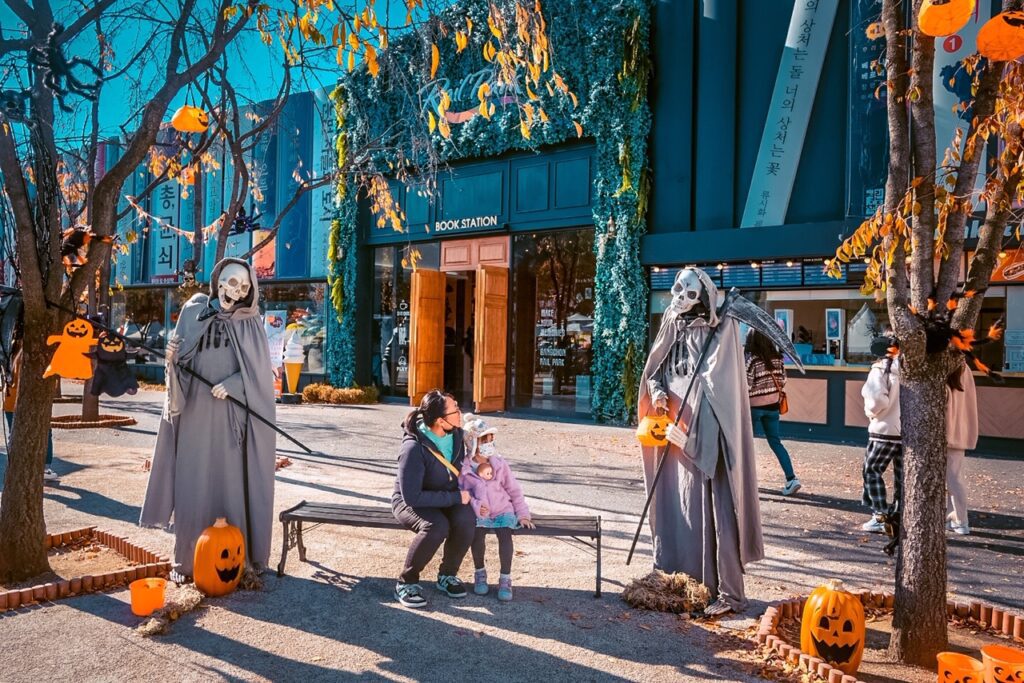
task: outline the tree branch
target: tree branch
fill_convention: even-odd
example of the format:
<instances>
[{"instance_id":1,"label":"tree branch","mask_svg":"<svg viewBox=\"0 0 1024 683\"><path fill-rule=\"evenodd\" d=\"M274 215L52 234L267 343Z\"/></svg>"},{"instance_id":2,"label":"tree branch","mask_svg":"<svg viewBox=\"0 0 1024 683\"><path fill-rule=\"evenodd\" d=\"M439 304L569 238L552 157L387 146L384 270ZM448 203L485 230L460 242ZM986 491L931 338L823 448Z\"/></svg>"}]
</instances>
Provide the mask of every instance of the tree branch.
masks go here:
<instances>
[{"instance_id":1,"label":"tree branch","mask_svg":"<svg viewBox=\"0 0 1024 683\"><path fill-rule=\"evenodd\" d=\"M62 45L70 41L90 23L99 19L104 12L117 1L115 0L99 0L80 16L67 28L57 37L57 44Z\"/></svg>"},{"instance_id":2,"label":"tree branch","mask_svg":"<svg viewBox=\"0 0 1024 683\"><path fill-rule=\"evenodd\" d=\"M274 240L284 218L306 192L323 187L330 184L334 181L334 174L330 174L310 183L304 183L298 186L289 201L278 214L268 233L260 243L253 247L240 258L247 259L255 254Z\"/></svg>"}]
</instances>

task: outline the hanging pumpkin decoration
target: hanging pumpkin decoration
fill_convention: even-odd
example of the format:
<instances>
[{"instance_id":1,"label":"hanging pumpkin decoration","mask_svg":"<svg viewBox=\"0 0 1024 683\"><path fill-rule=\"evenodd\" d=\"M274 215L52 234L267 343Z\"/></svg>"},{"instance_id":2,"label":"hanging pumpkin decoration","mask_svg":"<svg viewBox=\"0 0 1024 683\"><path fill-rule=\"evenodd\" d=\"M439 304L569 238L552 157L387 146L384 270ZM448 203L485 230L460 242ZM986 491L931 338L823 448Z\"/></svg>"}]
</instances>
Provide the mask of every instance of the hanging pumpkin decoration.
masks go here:
<instances>
[{"instance_id":1,"label":"hanging pumpkin decoration","mask_svg":"<svg viewBox=\"0 0 1024 683\"><path fill-rule=\"evenodd\" d=\"M952 35L966 26L975 10L975 0L924 0L921 6L918 17L918 26L921 32L927 35L936 37Z\"/></svg>"},{"instance_id":2,"label":"hanging pumpkin decoration","mask_svg":"<svg viewBox=\"0 0 1024 683\"><path fill-rule=\"evenodd\" d=\"M636 432L636 437L642 446L657 447L664 446L668 443L666 434L668 426L672 424L672 420L666 415L648 415L643 418L640 423Z\"/></svg>"},{"instance_id":3,"label":"hanging pumpkin decoration","mask_svg":"<svg viewBox=\"0 0 1024 683\"><path fill-rule=\"evenodd\" d=\"M197 541L195 548L193 571L195 584L206 595L212 597L227 595L236 589L241 578L245 560L245 545L242 533L238 528L227 523L226 518L217 518L214 525L205 529Z\"/></svg>"},{"instance_id":4,"label":"hanging pumpkin decoration","mask_svg":"<svg viewBox=\"0 0 1024 683\"><path fill-rule=\"evenodd\" d=\"M876 40L885 37L885 30L882 22L873 22L866 27L866 35L869 40Z\"/></svg>"},{"instance_id":5,"label":"hanging pumpkin decoration","mask_svg":"<svg viewBox=\"0 0 1024 683\"><path fill-rule=\"evenodd\" d=\"M979 53L990 60L999 62L1012 61L1024 56L1024 11L1010 11L998 14L987 22L980 30L977 37L977 45Z\"/></svg>"},{"instance_id":6,"label":"hanging pumpkin decoration","mask_svg":"<svg viewBox=\"0 0 1024 683\"><path fill-rule=\"evenodd\" d=\"M207 112L198 107L190 105L184 105L177 110L172 117L171 122L171 126L175 129L181 132L192 133L203 133L208 129L209 123L209 118Z\"/></svg>"},{"instance_id":7,"label":"hanging pumpkin decoration","mask_svg":"<svg viewBox=\"0 0 1024 683\"><path fill-rule=\"evenodd\" d=\"M123 341L120 337L107 333L99 337L97 349L93 354L97 361L96 368L90 390L92 395L99 396L104 393L114 397L118 397L126 393L130 395L136 394L138 390L138 383L134 374L127 364L127 350Z\"/></svg>"},{"instance_id":8,"label":"hanging pumpkin decoration","mask_svg":"<svg viewBox=\"0 0 1024 683\"><path fill-rule=\"evenodd\" d=\"M863 606L859 598L843 590L842 581L833 579L815 589L806 601L801 622L801 650L809 655L821 658L850 675L856 673L863 655L865 631L865 620Z\"/></svg>"},{"instance_id":9,"label":"hanging pumpkin decoration","mask_svg":"<svg viewBox=\"0 0 1024 683\"><path fill-rule=\"evenodd\" d=\"M66 324L61 335L50 335L47 340L48 345L59 344L43 376L45 378L55 375L68 379L90 379L93 375L91 359L88 354L97 341L94 337L92 324L86 320L77 317Z\"/></svg>"}]
</instances>

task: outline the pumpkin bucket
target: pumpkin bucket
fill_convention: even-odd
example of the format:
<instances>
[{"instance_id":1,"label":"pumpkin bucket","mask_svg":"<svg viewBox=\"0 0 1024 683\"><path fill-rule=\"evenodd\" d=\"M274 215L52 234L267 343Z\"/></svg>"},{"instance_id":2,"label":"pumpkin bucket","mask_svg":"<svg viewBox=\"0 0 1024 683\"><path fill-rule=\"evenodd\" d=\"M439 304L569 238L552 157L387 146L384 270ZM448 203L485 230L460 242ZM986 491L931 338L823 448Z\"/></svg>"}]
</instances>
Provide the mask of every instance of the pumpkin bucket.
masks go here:
<instances>
[{"instance_id":1,"label":"pumpkin bucket","mask_svg":"<svg viewBox=\"0 0 1024 683\"><path fill-rule=\"evenodd\" d=\"M1018 683L1024 680L1024 651L1001 645L988 645L981 649L984 665L984 679L986 683Z\"/></svg>"},{"instance_id":2,"label":"pumpkin bucket","mask_svg":"<svg viewBox=\"0 0 1024 683\"><path fill-rule=\"evenodd\" d=\"M976 659L959 653L947 652L942 652L937 655L938 667L938 674L937 681L942 683L954 681L961 683L982 683L984 665Z\"/></svg>"},{"instance_id":3,"label":"pumpkin bucket","mask_svg":"<svg viewBox=\"0 0 1024 683\"><path fill-rule=\"evenodd\" d=\"M146 578L133 581L130 585L131 601L131 610L136 616L145 617L150 615L155 611L163 607L165 603L165 594L166 580L162 578Z\"/></svg>"}]
</instances>

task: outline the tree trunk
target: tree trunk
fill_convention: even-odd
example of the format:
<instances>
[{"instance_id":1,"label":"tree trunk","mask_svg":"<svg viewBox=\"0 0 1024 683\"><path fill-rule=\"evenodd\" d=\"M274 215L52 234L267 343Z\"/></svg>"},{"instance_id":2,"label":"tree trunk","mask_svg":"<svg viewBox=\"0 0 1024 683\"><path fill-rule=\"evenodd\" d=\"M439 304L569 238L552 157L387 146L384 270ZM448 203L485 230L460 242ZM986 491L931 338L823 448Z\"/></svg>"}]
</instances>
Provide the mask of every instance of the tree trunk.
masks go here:
<instances>
[{"instance_id":1,"label":"tree trunk","mask_svg":"<svg viewBox=\"0 0 1024 683\"><path fill-rule=\"evenodd\" d=\"M900 399L901 415L913 418L901 420L904 452L904 472L900 545L896 571L895 607L889 655L897 660L929 667L934 666L936 654L947 646L946 594L947 584L945 514L946 431L945 427L947 356L940 354L917 362L917 372L902 374L900 381Z\"/></svg>"},{"instance_id":2,"label":"tree trunk","mask_svg":"<svg viewBox=\"0 0 1024 683\"><path fill-rule=\"evenodd\" d=\"M44 342L50 327L50 316L43 314L32 319L26 310L25 346L23 352L13 429L10 436L10 445L3 494L4 501L14 503L0 506L0 582L16 582L50 571L44 539L46 528L43 513L43 473L55 380L40 380L51 356Z\"/></svg>"}]
</instances>

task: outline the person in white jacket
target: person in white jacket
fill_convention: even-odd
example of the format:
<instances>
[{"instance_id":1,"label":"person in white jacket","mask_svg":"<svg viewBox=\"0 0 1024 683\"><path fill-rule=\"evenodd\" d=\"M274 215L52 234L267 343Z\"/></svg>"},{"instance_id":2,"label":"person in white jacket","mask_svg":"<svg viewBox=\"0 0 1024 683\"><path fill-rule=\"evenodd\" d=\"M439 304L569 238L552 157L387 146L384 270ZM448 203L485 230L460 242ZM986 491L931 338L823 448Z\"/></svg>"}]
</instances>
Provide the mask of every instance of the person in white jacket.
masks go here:
<instances>
[{"instance_id":1,"label":"person in white jacket","mask_svg":"<svg viewBox=\"0 0 1024 683\"><path fill-rule=\"evenodd\" d=\"M963 467L965 459L965 451L976 449L978 438L978 415L976 391L973 375L964 362L959 369L950 374L947 379L948 395L946 415L947 450L947 473L946 480L950 506L952 510L947 517L948 529L960 535L969 535L966 487L963 478Z\"/></svg>"},{"instance_id":2,"label":"person in white jacket","mask_svg":"<svg viewBox=\"0 0 1024 683\"><path fill-rule=\"evenodd\" d=\"M881 517L888 509L886 490L883 474L891 462L893 466L894 480L894 502L902 498L902 482L903 448L901 438L899 387L899 360L897 354L889 355L889 349L897 345L894 337L878 337L871 344L872 353L880 359L873 364L862 390L865 414L870 419L868 439L863 468L864 491L861 501L872 509L872 518L861 526L864 531L883 533L884 527Z\"/></svg>"}]
</instances>

